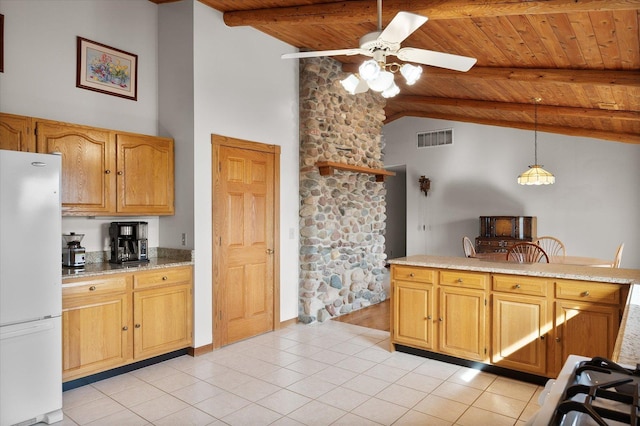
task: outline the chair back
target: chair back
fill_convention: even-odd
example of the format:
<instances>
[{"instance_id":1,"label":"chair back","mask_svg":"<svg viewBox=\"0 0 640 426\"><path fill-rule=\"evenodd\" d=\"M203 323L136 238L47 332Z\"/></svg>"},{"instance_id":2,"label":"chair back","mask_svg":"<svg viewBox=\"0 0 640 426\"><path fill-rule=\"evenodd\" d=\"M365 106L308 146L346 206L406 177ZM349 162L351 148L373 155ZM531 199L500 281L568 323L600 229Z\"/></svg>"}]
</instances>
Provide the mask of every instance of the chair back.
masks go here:
<instances>
[{"instance_id":1,"label":"chair back","mask_svg":"<svg viewBox=\"0 0 640 426\"><path fill-rule=\"evenodd\" d=\"M546 263L550 262L548 256L544 250L536 244L528 242L524 242L513 245L507 252L507 260L509 261L521 263L537 263L539 262Z\"/></svg>"},{"instance_id":2,"label":"chair back","mask_svg":"<svg viewBox=\"0 0 640 426\"><path fill-rule=\"evenodd\" d=\"M545 251L548 256L565 256L566 252L565 245L558 239L554 237L550 236L543 236L538 238L534 243L538 245Z\"/></svg>"},{"instance_id":3,"label":"chair back","mask_svg":"<svg viewBox=\"0 0 640 426\"><path fill-rule=\"evenodd\" d=\"M624 246L624 243L622 243L618 248L613 262L612 265L613 268L619 268L621 263L622 254Z\"/></svg>"},{"instance_id":4,"label":"chair back","mask_svg":"<svg viewBox=\"0 0 640 426\"><path fill-rule=\"evenodd\" d=\"M463 246L464 252L466 257L475 257L476 253L475 248L473 243L467 236L463 237Z\"/></svg>"}]
</instances>

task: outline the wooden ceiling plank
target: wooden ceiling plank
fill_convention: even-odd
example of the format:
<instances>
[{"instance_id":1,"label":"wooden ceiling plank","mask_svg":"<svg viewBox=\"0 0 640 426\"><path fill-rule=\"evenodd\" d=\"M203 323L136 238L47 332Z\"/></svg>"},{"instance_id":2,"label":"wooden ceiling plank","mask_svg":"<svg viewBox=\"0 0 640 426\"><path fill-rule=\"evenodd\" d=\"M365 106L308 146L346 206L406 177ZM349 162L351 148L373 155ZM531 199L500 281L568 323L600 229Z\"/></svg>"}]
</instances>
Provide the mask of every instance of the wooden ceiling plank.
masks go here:
<instances>
[{"instance_id":1,"label":"wooden ceiling plank","mask_svg":"<svg viewBox=\"0 0 640 426\"><path fill-rule=\"evenodd\" d=\"M597 42L590 16L588 13L578 13L576 14L572 14L568 17L572 28L572 31L575 35L583 57L585 62L588 64L590 69L597 68L604 69L604 64L601 52Z\"/></svg>"},{"instance_id":2,"label":"wooden ceiling plank","mask_svg":"<svg viewBox=\"0 0 640 426\"><path fill-rule=\"evenodd\" d=\"M578 68L582 69L589 68L584 59L573 28L568 18L568 14L551 14L546 16L555 35L555 38L563 50L565 56L569 62L568 68ZM590 65L595 68L598 68L598 63Z\"/></svg>"},{"instance_id":3,"label":"wooden ceiling plank","mask_svg":"<svg viewBox=\"0 0 640 426\"><path fill-rule=\"evenodd\" d=\"M540 39L540 35L535 30L531 24L527 16L523 15L509 16L507 18L519 34L530 53L529 59L527 67L547 68L553 66L547 60L549 53Z\"/></svg>"},{"instance_id":4,"label":"wooden ceiling plank","mask_svg":"<svg viewBox=\"0 0 640 426\"><path fill-rule=\"evenodd\" d=\"M622 60L621 55L617 41L616 30L613 15L609 12L593 12L589 13L592 23L594 34L601 52L604 67L608 69L622 69Z\"/></svg>"},{"instance_id":5,"label":"wooden ceiling plank","mask_svg":"<svg viewBox=\"0 0 640 426\"><path fill-rule=\"evenodd\" d=\"M615 10L632 10L640 8L640 0L590 0L574 1L558 0L536 1L506 0L433 0L429 1L385 0L382 13L384 23L388 23L399 9L427 16L430 20L445 19L456 19L474 17L494 17L526 14L530 15L554 13L588 12L594 10L610 11ZM371 1L360 0L329 3L320 3L289 7L228 11L224 11L224 22L229 26L257 26L269 24L300 25L331 23L333 25L349 24L363 22L377 22L376 4Z\"/></svg>"},{"instance_id":6,"label":"wooden ceiling plank","mask_svg":"<svg viewBox=\"0 0 640 426\"><path fill-rule=\"evenodd\" d=\"M554 68L567 68L571 65L566 55L566 53L556 38L554 30L547 16L529 16L529 20L531 24L535 29L536 33L539 34L541 43L543 44L548 53L549 58L547 62Z\"/></svg>"},{"instance_id":7,"label":"wooden ceiling plank","mask_svg":"<svg viewBox=\"0 0 640 426\"><path fill-rule=\"evenodd\" d=\"M529 58L534 56L508 19L504 18L476 18L472 21L481 29L484 34L484 39L491 41L508 59L506 66L521 67L527 66L530 62Z\"/></svg>"},{"instance_id":8,"label":"wooden ceiling plank","mask_svg":"<svg viewBox=\"0 0 640 426\"><path fill-rule=\"evenodd\" d=\"M614 12L614 19L616 30L618 37L619 47L622 57L622 69L636 70L640 69L640 37L637 35L640 34L640 11L632 12L621 12Z\"/></svg>"}]
</instances>

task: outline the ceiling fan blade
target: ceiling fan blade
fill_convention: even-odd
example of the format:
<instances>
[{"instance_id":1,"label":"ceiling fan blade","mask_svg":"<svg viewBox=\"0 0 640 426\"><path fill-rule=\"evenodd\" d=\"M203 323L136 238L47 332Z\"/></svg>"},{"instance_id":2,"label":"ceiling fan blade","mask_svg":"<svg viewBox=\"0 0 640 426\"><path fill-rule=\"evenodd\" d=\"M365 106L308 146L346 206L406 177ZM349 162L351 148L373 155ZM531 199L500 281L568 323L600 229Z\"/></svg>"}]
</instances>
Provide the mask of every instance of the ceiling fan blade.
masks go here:
<instances>
[{"instance_id":1,"label":"ceiling fan blade","mask_svg":"<svg viewBox=\"0 0 640 426\"><path fill-rule=\"evenodd\" d=\"M329 50L321 51L316 51L302 52L290 53L281 55L281 59L300 58L320 57L329 56L335 56L344 55L348 56L361 54L365 55L369 55L368 51L358 48L354 48L352 49Z\"/></svg>"},{"instance_id":2,"label":"ceiling fan blade","mask_svg":"<svg viewBox=\"0 0 640 426\"><path fill-rule=\"evenodd\" d=\"M408 12L400 11L396 15L389 24L382 32L379 37L379 39L389 43L400 43L415 31L429 19L423 16Z\"/></svg>"},{"instance_id":3,"label":"ceiling fan blade","mask_svg":"<svg viewBox=\"0 0 640 426\"><path fill-rule=\"evenodd\" d=\"M402 61L412 62L460 71L466 72L476 63L477 59L469 57L445 53L428 50L407 47L399 49L395 55Z\"/></svg>"}]
</instances>

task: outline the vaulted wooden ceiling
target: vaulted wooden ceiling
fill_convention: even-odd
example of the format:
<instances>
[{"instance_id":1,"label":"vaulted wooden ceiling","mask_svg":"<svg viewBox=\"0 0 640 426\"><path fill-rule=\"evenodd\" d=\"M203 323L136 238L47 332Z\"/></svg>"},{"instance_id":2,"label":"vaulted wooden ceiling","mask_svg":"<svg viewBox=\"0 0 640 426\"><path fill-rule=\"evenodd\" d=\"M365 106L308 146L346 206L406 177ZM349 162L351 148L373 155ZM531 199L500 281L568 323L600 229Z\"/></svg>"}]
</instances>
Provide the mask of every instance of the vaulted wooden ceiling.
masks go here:
<instances>
[{"instance_id":1,"label":"vaulted wooden ceiling","mask_svg":"<svg viewBox=\"0 0 640 426\"><path fill-rule=\"evenodd\" d=\"M388 122L407 116L426 117L526 129L534 128L534 99L539 98L537 129L541 131L640 144L640 0L427 0L423 1L383 0L382 23L385 27L399 10L425 15L430 19L403 42L401 46L427 49L478 58L476 65L466 73L423 65L423 76L414 86L406 86L397 78L401 91L398 96L388 99L385 110ZM360 37L377 29L377 0L330 1L323 0L198 0L223 13L224 21L228 26L251 26L284 42L305 50L325 50L358 47ZM343 70L353 72L366 56L335 56L343 65ZM177 0L150 0L158 3Z\"/></svg>"}]
</instances>

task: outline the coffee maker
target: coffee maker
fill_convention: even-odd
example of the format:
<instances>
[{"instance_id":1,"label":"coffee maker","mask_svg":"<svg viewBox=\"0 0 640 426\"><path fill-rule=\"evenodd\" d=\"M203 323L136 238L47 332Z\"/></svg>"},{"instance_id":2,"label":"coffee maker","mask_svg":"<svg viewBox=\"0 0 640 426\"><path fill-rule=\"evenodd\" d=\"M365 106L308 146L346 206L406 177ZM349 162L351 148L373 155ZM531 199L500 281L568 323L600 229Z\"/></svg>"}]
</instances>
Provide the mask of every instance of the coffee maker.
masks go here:
<instances>
[{"instance_id":1,"label":"coffee maker","mask_svg":"<svg viewBox=\"0 0 640 426\"><path fill-rule=\"evenodd\" d=\"M81 241L85 234L78 234L71 232L68 234L63 234L62 236L66 245L62 249L62 265L69 267L85 267L85 256L86 252L85 248L80 246Z\"/></svg>"},{"instance_id":2,"label":"coffee maker","mask_svg":"<svg viewBox=\"0 0 640 426\"><path fill-rule=\"evenodd\" d=\"M111 250L110 263L121 264L139 262L148 262L148 222L112 222L109 229Z\"/></svg>"}]
</instances>

